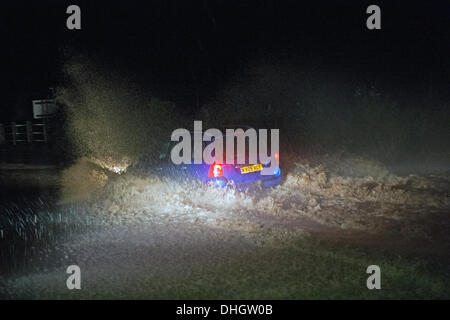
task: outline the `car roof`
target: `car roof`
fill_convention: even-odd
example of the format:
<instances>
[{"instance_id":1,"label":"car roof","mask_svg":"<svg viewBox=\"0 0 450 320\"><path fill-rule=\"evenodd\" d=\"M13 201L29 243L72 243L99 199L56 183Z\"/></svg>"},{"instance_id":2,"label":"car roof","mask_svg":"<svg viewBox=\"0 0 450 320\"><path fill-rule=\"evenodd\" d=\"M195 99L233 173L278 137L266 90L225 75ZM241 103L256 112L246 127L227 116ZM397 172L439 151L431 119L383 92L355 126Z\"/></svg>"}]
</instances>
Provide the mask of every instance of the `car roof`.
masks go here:
<instances>
[{"instance_id":1,"label":"car roof","mask_svg":"<svg viewBox=\"0 0 450 320\"><path fill-rule=\"evenodd\" d=\"M225 137L228 135L223 133L227 132L226 131L226 129L234 129L232 130L243 129L241 130L246 131L249 129L255 129L256 131L256 128L246 125L226 125L228 126L223 126L220 128L215 127L207 129L218 129L222 132L222 136ZM189 130L189 132L191 135L191 139L193 139L193 134L198 132L204 135L205 131L199 131ZM166 143L169 143L173 141L169 141L169 142ZM170 136L169 139L170 140Z\"/></svg>"}]
</instances>

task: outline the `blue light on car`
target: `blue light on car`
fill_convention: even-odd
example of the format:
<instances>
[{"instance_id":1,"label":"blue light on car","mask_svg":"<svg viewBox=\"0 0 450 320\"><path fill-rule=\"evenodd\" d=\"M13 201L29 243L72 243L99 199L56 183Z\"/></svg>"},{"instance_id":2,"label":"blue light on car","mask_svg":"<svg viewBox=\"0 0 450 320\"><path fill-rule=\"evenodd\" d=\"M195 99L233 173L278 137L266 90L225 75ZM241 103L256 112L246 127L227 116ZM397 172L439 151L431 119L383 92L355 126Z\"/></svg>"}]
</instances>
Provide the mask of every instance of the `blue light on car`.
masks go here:
<instances>
[{"instance_id":1,"label":"blue light on car","mask_svg":"<svg viewBox=\"0 0 450 320\"><path fill-rule=\"evenodd\" d=\"M274 176L279 176L281 173L281 171L279 167L277 167L274 171Z\"/></svg>"},{"instance_id":2,"label":"blue light on car","mask_svg":"<svg viewBox=\"0 0 450 320\"><path fill-rule=\"evenodd\" d=\"M225 187L226 185L226 181L223 179L215 179L215 184L220 187Z\"/></svg>"}]
</instances>

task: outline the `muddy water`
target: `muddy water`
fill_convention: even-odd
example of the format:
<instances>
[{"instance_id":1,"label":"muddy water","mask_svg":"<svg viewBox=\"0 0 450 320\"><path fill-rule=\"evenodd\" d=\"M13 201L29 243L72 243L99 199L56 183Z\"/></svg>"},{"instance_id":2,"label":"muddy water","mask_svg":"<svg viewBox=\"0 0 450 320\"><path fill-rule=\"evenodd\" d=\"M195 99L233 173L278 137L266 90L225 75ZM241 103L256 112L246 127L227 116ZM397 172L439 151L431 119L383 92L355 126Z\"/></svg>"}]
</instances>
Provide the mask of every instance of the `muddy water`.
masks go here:
<instances>
[{"instance_id":1,"label":"muddy water","mask_svg":"<svg viewBox=\"0 0 450 320\"><path fill-rule=\"evenodd\" d=\"M152 277L170 276L199 268L206 264L224 261L235 255L258 249L254 240L272 228L275 233L308 231L328 240L358 246L376 247L381 250L388 248L402 253L409 251L412 255L425 254L443 258L448 248L448 200L446 194L449 185L447 177L425 176L400 177L392 175L358 177L331 176L323 166L313 167L299 164L289 173L283 185L256 193L242 193L155 177L141 177L130 174L115 176L100 188L95 184L85 183L86 177L99 177L94 173L100 169L85 162L78 162L65 172L67 192L83 190L95 195L88 200L78 200L57 205L59 171L54 169L25 170L21 169L2 170L1 205L9 210L9 217L16 217L14 229L19 231L5 247L15 249L2 262L8 264L14 275L8 281L11 297L36 297L47 289L50 298L60 290L63 298L66 291L54 287L58 283L64 283L65 273L61 271L69 264L76 264L82 267L91 283L104 284L105 291L127 283L139 286L141 274L148 273ZM29 254L33 244L34 219L27 219L36 214L38 223L44 227L45 246ZM29 240L24 240L24 229L32 232L26 234Z\"/></svg>"}]
</instances>

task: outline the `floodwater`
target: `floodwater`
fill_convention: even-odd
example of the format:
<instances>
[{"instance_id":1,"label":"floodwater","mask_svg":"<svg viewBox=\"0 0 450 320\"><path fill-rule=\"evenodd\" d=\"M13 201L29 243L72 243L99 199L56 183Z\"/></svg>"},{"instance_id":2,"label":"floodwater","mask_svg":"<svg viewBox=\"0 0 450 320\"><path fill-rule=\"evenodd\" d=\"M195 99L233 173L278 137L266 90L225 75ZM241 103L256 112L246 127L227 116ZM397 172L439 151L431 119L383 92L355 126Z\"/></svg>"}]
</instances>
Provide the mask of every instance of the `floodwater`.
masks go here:
<instances>
[{"instance_id":1,"label":"floodwater","mask_svg":"<svg viewBox=\"0 0 450 320\"><path fill-rule=\"evenodd\" d=\"M225 262L232 257L260 250L262 242L287 234L305 235L316 234L325 238L336 238L348 243L357 242L368 245L390 246L412 251L420 249L416 244L426 238L428 247L421 248L425 254L440 254L448 259L449 201L450 180L446 175L421 176L411 175L402 177L381 171L371 176L354 177L330 173L324 165L312 166L296 162L281 186L256 192L246 193L152 176L142 177L132 174L112 175L95 166L77 163L73 166L75 174L69 168L64 171L53 168L3 170L0 206L2 211L0 230L2 254L0 284L4 289L0 296L8 298L91 298L104 297L127 298L128 293L120 288L160 285L153 280L173 277ZM78 265L83 272L83 282L87 290L75 295L65 287L66 269L69 265Z\"/></svg>"}]
</instances>

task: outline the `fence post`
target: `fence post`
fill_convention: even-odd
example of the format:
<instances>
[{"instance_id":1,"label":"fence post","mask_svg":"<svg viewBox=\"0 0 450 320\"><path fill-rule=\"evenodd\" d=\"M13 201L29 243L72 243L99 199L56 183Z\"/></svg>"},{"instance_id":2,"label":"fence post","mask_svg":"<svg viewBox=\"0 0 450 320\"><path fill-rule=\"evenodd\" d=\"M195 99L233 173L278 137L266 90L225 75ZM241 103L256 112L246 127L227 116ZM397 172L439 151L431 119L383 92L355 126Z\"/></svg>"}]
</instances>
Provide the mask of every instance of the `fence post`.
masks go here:
<instances>
[{"instance_id":1,"label":"fence post","mask_svg":"<svg viewBox=\"0 0 450 320\"><path fill-rule=\"evenodd\" d=\"M43 118L43 135L44 143L47 143L47 123L45 118Z\"/></svg>"},{"instance_id":2,"label":"fence post","mask_svg":"<svg viewBox=\"0 0 450 320\"><path fill-rule=\"evenodd\" d=\"M13 122L11 124L11 131L12 135L13 145L16 145L16 137L17 129L16 124L17 123Z\"/></svg>"},{"instance_id":3,"label":"fence post","mask_svg":"<svg viewBox=\"0 0 450 320\"><path fill-rule=\"evenodd\" d=\"M0 124L0 144L4 144L6 141L6 134L5 130L6 130L3 124Z\"/></svg>"},{"instance_id":4,"label":"fence post","mask_svg":"<svg viewBox=\"0 0 450 320\"><path fill-rule=\"evenodd\" d=\"M26 121L26 128L27 142L30 143L32 142L33 135L32 133L33 129L32 126L32 122L30 121Z\"/></svg>"}]
</instances>

